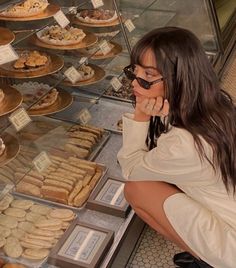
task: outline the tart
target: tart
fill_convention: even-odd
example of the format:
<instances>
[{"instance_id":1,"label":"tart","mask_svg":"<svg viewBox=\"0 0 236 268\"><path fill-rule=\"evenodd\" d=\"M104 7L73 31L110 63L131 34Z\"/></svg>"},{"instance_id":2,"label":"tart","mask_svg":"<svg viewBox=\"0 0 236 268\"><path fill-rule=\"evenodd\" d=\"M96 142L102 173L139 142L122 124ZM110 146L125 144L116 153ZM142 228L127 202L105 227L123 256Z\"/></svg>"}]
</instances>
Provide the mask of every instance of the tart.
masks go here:
<instances>
[{"instance_id":1,"label":"tart","mask_svg":"<svg viewBox=\"0 0 236 268\"><path fill-rule=\"evenodd\" d=\"M46 9L49 4L47 0L26 0L11 6L2 12L0 14L1 15L8 17L28 17L37 15L41 13Z\"/></svg>"},{"instance_id":2,"label":"tart","mask_svg":"<svg viewBox=\"0 0 236 268\"><path fill-rule=\"evenodd\" d=\"M36 51L22 51L19 55L19 59L14 62L13 64L13 68L18 71L31 71L41 69L45 67L49 64L49 58L45 53Z\"/></svg>"},{"instance_id":3,"label":"tart","mask_svg":"<svg viewBox=\"0 0 236 268\"><path fill-rule=\"evenodd\" d=\"M37 110L44 109L52 105L56 102L59 93L58 93L57 89L53 88L49 93L34 105L29 109L32 110Z\"/></svg>"},{"instance_id":4,"label":"tart","mask_svg":"<svg viewBox=\"0 0 236 268\"><path fill-rule=\"evenodd\" d=\"M99 24L111 22L117 19L117 15L115 11L113 10L95 9L87 9L79 12L76 17L77 17L79 21L86 23L95 24Z\"/></svg>"},{"instance_id":5,"label":"tart","mask_svg":"<svg viewBox=\"0 0 236 268\"><path fill-rule=\"evenodd\" d=\"M58 25L54 25L54 26L47 27L37 33L37 38L41 41L47 44L62 46L67 45L73 45L78 43L82 41L86 35L83 31L83 30L73 27L63 28Z\"/></svg>"}]
</instances>

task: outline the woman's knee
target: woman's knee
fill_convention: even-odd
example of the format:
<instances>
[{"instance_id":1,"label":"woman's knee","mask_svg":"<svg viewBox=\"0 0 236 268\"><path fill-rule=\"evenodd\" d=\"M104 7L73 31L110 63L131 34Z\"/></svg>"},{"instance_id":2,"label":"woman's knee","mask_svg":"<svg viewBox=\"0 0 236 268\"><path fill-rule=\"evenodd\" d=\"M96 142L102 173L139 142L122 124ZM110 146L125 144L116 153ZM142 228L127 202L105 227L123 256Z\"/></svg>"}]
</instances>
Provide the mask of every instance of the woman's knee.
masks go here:
<instances>
[{"instance_id":1,"label":"woman's knee","mask_svg":"<svg viewBox=\"0 0 236 268\"><path fill-rule=\"evenodd\" d=\"M142 182L129 181L125 183L124 190L124 194L125 198L130 205L133 205L137 203L138 202L137 197L140 196L140 189L141 191L140 183Z\"/></svg>"}]
</instances>

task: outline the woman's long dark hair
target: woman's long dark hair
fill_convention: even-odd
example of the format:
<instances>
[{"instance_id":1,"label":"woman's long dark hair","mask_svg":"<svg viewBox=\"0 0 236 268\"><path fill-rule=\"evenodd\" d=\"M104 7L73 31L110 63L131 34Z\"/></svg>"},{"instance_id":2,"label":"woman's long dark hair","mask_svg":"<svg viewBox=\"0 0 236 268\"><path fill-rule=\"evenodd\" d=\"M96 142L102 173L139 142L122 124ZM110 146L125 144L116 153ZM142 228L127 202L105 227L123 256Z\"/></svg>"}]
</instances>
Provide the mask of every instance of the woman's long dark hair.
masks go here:
<instances>
[{"instance_id":1,"label":"woman's long dark hair","mask_svg":"<svg viewBox=\"0 0 236 268\"><path fill-rule=\"evenodd\" d=\"M213 161L211 163L215 170L218 164L222 174L223 181L228 192L231 184L235 193L236 185L236 110L231 98L226 92L220 89L219 82L217 77L204 51L200 42L195 35L188 30L174 27L165 27L153 30L140 39L133 49L131 56L131 64L138 64L142 65L142 56L148 49L152 50L155 56L158 70L164 78L165 96L168 100L170 105L170 110L168 118L171 125L188 130L192 134L200 156L201 158L206 157L200 137L202 137L211 145L213 152ZM159 137L164 131L163 125L159 117L152 117L150 122L149 131L149 149L155 147L155 139Z\"/></svg>"}]
</instances>

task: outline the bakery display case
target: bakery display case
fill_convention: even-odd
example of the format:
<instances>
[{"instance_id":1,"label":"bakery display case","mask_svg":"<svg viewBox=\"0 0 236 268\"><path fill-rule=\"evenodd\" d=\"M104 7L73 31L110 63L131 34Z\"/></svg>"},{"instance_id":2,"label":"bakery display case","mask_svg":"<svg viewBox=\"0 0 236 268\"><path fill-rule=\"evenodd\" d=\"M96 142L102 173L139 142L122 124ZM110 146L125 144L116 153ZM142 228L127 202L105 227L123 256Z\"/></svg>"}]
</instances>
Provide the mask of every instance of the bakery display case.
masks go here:
<instances>
[{"instance_id":1,"label":"bakery display case","mask_svg":"<svg viewBox=\"0 0 236 268\"><path fill-rule=\"evenodd\" d=\"M0 257L5 262L15 262L27 267L45 267L58 265L64 267L125 267L144 225L125 201L123 191L124 183L116 155L122 144L122 113L133 111L133 97L131 83L124 75L123 68L128 65L131 48L143 34L155 27L176 25L190 29L198 35L216 71L222 70L223 66L221 56L225 56L219 41L219 34L215 27L216 23L211 12L220 6L213 6L213 2L204 0L194 3L190 1L141 1L137 4L127 0L82 1L74 0L14 0L0 2L0 197L0 234L7 232L0 242ZM13 256L9 251L13 243L17 244L17 253ZM227 20L221 20L221 30L227 29ZM11 227L7 225L10 216L13 218ZM53 231L61 234L55 237L49 234Z\"/></svg>"}]
</instances>

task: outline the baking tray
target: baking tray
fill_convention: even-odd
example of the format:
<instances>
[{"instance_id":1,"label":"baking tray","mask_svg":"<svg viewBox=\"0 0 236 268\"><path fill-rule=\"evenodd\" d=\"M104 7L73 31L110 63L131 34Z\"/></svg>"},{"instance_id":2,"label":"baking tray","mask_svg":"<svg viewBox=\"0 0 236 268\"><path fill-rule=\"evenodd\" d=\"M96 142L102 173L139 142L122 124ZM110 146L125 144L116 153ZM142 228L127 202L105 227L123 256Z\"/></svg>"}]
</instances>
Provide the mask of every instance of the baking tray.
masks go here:
<instances>
[{"instance_id":1,"label":"baking tray","mask_svg":"<svg viewBox=\"0 0 236 268\"><path fill-rule=\"evenodd\" d=\"M0 250L0 257L3 258L8 262L13 263L19 263L31 268L41 268L47 261L49 255L46 257L40 260L27 260L26 258L20 257L16 259L8 256L2 251L4 250ZM59 207L53 205L53 206L49 204L44 204L41 202L37 202L39 201L34 198L33 198L30 196L20 196L14 193L11 193L11 194L14 198L15 199L20 200L18 199L23 199L32 200L35 204L48 206L49 207L55 209ZM74 219L70 221L70 225L68 226L66 230L63 230L64 234L65 232L72 223L77 216L75 213L75 217ZM54 248L57 243L50 249L49 248L49 252ZM59 242L62 237L62 236L58 239Z\"/></svg>"},{"instance_id":2,"label":"baking tray","mask_svg":"<svg viewBox=\"0 0 236 268\"><path fill-rule=\"evenodd\" d=\"M78 212L82 210L86 205L87 201L85 201L83 205L80 207L76 207L52 201L41 198L34 196L33 196L26 194L20 193L15 191L12 193L16 196L22 197L34 200L40 203L48 204L49 206L53 206L70 209L74 211L74 212ZM106 174L108 169L105 165L98 163L97 162L98 167L102 169L102 175L98 182L97 183L99 183L99 181L103 179L103 178ZM92 193L94 189L93 188L90 194ZM95 188L97 184L93 187Z\"/></svg>"}]
</instances>

